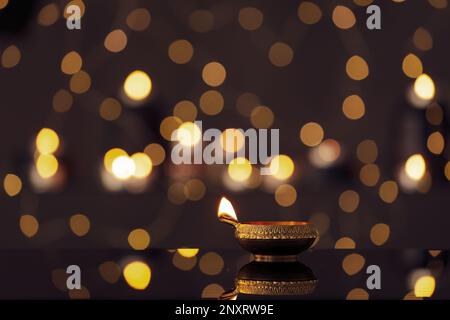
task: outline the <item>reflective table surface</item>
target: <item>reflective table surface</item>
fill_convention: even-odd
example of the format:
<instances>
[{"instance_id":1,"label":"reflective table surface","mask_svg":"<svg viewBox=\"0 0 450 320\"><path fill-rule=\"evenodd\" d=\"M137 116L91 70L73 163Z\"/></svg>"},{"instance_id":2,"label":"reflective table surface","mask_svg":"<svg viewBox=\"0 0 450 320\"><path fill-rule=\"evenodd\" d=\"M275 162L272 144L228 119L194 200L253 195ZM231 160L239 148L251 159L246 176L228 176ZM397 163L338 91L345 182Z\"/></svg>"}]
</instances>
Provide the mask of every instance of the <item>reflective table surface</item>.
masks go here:
<instances>
[{"instance_id":1,"label":"reflective table surface","mask_svg":"<svg viewBox=\"0 0 450 320\"><path fill-rule=\"evenodd\" d=\"M197 249L154 249L146 251L118 250L93 250L29 251L19 250L1 251L0 256L0 299L199 299L203 298L224 299L450 299L450 281L448 261L448 251L415 249L401 250L376 249L370 250L311 250L299 255L298 262L274 263L252 262L252 256L241 250L217 250L213 248ZM81 289L68 290L67 285L76 285L79 279ZM67 273L68 266L78 266L80 270Z\"/></svg>"}]
</instances>

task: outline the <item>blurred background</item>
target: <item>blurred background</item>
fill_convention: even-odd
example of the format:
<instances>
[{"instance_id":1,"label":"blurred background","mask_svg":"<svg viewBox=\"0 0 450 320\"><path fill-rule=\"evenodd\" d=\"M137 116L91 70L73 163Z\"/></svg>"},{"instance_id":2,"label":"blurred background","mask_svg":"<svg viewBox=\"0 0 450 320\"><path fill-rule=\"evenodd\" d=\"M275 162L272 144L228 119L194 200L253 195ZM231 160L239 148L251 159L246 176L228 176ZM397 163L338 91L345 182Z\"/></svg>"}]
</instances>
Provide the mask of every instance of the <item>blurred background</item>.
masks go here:
<instances>
[{"instance_id":1,"label":"blurred background","mask_svg":"<svg viewBox=\"0 0 450 320\"><path fill-rule=\"evenodd\" d=\"M220 198L225 195L233 204L240 220L312 220L320 230L319 248L359 248L392 247L441 248L450 247L450 223L448 198L450 189L449 110L450 46L448 40L450 11L447 0L331 1L135 1L36 1L0 0L0 180L0 247L5 248L129 248L133 249L190 247L235 248L232 230L217 221L216 211ZM280 130L280 167L270 176L259 175L260 166L248 163L225 165L174 165L169 155L176 142L169 141L173 131L182 127L180 141L189 148L201 142L194 120L202 120L204 129L217 128L238 141L231 149L222 144L224 152L233 152L243 146L243 137L230 128L272 128ZM373 4L381 6L381 30L367 30L366 6ZM81 30L67 29L65 8L72 3L81 8Z\"/></svg>"}]
</instances>

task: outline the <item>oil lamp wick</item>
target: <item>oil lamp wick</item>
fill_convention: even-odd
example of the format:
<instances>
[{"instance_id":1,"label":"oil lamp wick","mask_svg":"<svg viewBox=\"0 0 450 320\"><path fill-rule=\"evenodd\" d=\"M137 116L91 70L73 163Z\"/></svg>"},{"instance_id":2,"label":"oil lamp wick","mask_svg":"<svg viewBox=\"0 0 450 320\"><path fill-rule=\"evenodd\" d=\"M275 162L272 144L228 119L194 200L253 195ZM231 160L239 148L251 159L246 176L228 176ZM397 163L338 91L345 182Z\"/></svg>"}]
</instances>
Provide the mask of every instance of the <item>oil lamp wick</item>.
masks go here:
<instances>
[{"instance_id":1,"label":"oil lamp wick","mask_svg":"<svg viewBox=\"0 0 450 320\"><path fill-rule=\"evenodd\" d=\"M235 227L240 224L239 223L233 207L230 201L224 197L222 197L222 198L219 205L218 212L217 214L220 221L226 223L233 225Z\"/></svg>"}]
</instances>

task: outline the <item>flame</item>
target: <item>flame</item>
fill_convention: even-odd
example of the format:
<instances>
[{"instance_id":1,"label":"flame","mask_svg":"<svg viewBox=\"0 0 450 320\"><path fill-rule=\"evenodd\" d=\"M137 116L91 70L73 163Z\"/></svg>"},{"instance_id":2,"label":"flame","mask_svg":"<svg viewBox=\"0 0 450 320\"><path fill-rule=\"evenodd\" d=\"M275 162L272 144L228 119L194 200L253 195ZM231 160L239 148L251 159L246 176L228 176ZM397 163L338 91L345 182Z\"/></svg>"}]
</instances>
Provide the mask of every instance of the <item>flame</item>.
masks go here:
<instances>
[{"instance_id":1,"label":"flame","mask_svg":"<svg viewBox=\"0 0 450 320\"><path fill-rule=\"evenodd\" d=\"M232 220L237 222L238 220L234 209L230 201L224 197L222 197L220 202L217 214L219 219L222 217L224 218L228 218Z\"/></svg>"}]
</instances>

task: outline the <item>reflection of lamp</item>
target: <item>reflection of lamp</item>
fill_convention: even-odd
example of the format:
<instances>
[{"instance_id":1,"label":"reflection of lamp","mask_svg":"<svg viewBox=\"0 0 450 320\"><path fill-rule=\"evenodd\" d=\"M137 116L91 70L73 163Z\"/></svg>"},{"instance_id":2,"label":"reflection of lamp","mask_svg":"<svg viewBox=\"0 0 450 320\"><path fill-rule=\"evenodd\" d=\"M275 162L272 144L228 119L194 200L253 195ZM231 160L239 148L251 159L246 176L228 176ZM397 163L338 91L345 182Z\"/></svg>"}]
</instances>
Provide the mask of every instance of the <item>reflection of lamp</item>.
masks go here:
<instances>
[{"instance_id":1,"label":"reflection of lamp","mask_svg":"<svg viewBox=\"0 0 450 320\"><path fill-rule=\"evenodd\" d=\"M299 262L282 263L278 262L272 263L254 261L247 264L240 269L236 277L235 288L223 294L220 298L226 300L236 299L239 294L265 296L298 296L311 294L314 290L318 281L310 268Z\"/></svg>"},{"instance_id":2,"label":"reflection of lamp","mask_svg":"<svg viewBox=\"0 0 450 320\"><path fill-rule=\"evenodd\" d=\"M259 221L242 223L238 222L237 217L231 204L227 199L223 198L219 206L218 215L220 221L233 225L235 228L235 236L242 247L246 250L254 254L256 261L296 261L298 254L307 249L315 242L319 235L315 226L309 222L291 221Z\"/></svg>"}]
</instances>

